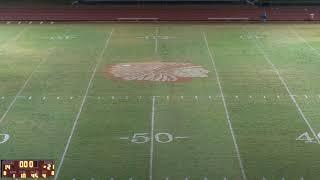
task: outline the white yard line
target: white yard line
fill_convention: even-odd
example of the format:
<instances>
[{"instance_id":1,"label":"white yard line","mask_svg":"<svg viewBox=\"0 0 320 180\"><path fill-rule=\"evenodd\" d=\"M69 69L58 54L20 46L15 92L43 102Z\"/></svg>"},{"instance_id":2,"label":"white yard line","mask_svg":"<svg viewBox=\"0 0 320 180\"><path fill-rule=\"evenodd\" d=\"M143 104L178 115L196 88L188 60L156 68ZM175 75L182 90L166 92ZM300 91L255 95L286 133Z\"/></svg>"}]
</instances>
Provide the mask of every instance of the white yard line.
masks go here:
<instances>
[{"instance_id":1,"label":"white yard line","mask_svg":"<svg viewBox=\"0 0 320 180\"><path fill-rule=\"evenodd\" d=\"M36 67L31 73L20 89L17 93L14 98L11 102L8 107L4 113L1 117L0 119L0 123L4 120L7 115L12 108L16 101L21 95L21 94L25 88L28 84L30 80L31 80L33 76L42 64L45 63L50 55L47 55L46 57L42 59Z\"/></svg>"},{"instance_id":2,"label":"white yard line","mask_svg":"<svg viewBox=\"0 0 320 180\"><path fill-rule=\"evenodd\" d=\"M304 38L293 28L292 29L289 25L289 28L291 31L292 32L297 36L295 37L299 37L297 38L299 39L303 42L312 50L318 55L320 56L320 54L319 50L315 48Z\"/></svg>"},{"instance_id":3,"label":"white yard line","mask_svg":"<svg viewBox=\"0 0 320 180\"><path fill-rule=\"evenodd\" d=\"M86 101L88 94L90 88L92 83L98 67L107 48L113 32L113 29L112 29L107 38L105 42L105 45L102 50L97 59L97 61L88 84L84 95L78 112L74 121L71 132L68 138L67 143L65 146L65 148L60 161L54 180L57 180L59 176L60 171L64 161L65 156L67 152L71 141L77 124L82 111L84 105Z\"/></svg>"},{"instance_id":4,"label":"white yard line","mask_svg":"<svg viewBox=\"0 0 320 180\"><path fill-rule=\"evenodd\" d=\"M285 88L291 99L295 105L298 112L307 125L309 129L312 133L315 138L319 144L320 144L320 143L319 139L311 125L309 121L305 116L299 105L296 100L295 96L292 93L283 77L281 75L279 69L275 66L267 55L265 51L263 49L258 43L256 39L255 41L254 39L255 45L260 52L263 56L264 58L269 64L276 73L279 79Z\"/></svg>"},{"instance_id":5,"label":"white yard line","mask_svg":"<svg viewBox=\"0 0 320 180\"><path fill-rule=\"evenodd\" d=\"M151 133L150 141L151 139L150 144L150 154L149 171L149 180L152 180L153 178L153 159L154 143L154 129L155 113L155 100L156 102L155 96L153 96L152 101L152 107L151 124L151 130L150 135Z\"/></svg>"},{"instance_id":6,"label":"white yard line","mask_svg":"<svg viewBox=\"0 0 320 180\"><path fill-rule=\"evenodd\" d=\"M216 77L220 91L220 92L224 107L226 116L227 118L228 124L232 137L235 148L235 149L239 163L241 173L243 180L247 180L247 177L244 168L242 160L239 149L235 135L232 124L228 109L221 84L218 71L217 71L215 63L214 58L209 47L206 34L203 31L203 36L208 52L212 63L213 69L215 72Z\"/></svg>"},{"instance_id":7,"label":"white yard line","mask_svg":"<svg viewBox=\"0 0 320 180\"><path fill-rule=\"evenodd\" d=\"M155 34L155 54L159 53L158 52L158 32L159 30L157 26Z\"/></svg>"},{"instance_id":8,"label":"white yard line","mask_svg":"<svg viewBox=\"0 0 320 180\"><path fill-rule=\"evenodd\" d=\"M0 48L1 50L7 48L10 44L11 43L17 41L23 34L23 33L29 29L29 27L26 27L22 29L18 34L13 37L13 39L11 39L6 42L0 46ZM15 69L11 66L9 65L11 64L7 63L8 68L13 72L15 72Z\"/></svg>"},{"instance_id":9,"label":"white yard line","mask_svg":"<svg viewBox=\"0 0 320 180\"><path fill-rule=\"evenodd\" d=\"M1 49L6 48L6 46L7 46L12 42L14 42L18 40L23 34L23 33L29 29L29 27L27 27L23 28L15 37L14 35L14 38L9 40L4 44L1 45Z\"/></svg>"}]
</instances>

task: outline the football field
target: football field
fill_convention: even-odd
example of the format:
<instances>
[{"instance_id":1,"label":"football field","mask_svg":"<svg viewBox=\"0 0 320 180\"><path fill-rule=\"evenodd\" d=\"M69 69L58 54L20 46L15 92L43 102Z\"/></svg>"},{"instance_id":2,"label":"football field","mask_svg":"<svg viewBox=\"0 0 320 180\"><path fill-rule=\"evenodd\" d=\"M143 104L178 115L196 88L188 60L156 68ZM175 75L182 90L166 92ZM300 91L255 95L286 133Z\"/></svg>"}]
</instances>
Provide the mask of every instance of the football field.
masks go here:
<instances>
[{"instance_id":1,"label":"football field","mask_svg":"<svg viewBox=\"0 0 320 180\"><path fill-rule=\"evenodd\" d=\"M51 159L56 161L54 180L320 180L320 32L318 24L178 24L152 23L123 24L109 23L44 23L13 22L0 24L0 159Z\"/></svg>"}]
</instances>

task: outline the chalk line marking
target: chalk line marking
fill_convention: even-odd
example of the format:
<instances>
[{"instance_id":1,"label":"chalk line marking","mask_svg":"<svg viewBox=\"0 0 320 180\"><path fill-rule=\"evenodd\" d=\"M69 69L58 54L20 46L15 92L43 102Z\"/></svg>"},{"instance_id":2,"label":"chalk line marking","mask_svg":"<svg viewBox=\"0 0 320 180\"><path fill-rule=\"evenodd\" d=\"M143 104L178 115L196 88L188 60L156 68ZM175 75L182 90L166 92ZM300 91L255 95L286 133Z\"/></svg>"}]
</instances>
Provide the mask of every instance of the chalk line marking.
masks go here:
<instances>
[{"instance_id":1,"label":"chalk line marking","mask_svg":"<svg viewBox=\"0 0 320 180\"><path fill-rule=\"evenodd\" d=\"M154 129L155 113L155 103L156 99L154 95L152 98L152 106L151 123L151 131L150 135L151 133L150 142L150 153L149 170L149 180L152 180L153 178L153 159L154 143Z\"/></svg>"},{"instance_id":2,"label":"chalk line marking","mask_svg":"<svg viewBox=\"0 0 320 180\"><path fill-rule=\"evenodd\" d=\"M178 136L173 138L177 139L189 139L189 137L182 137L181 137Z\"/></svg>"},{"instance_id":3,"label":"chalk line marking","mask_svg":"<svg viewBox=\"0 0 320 180\"><path fill-rule=\"evenodd\" d=\"M129 140L129 137L121 137L118 139L125 140Z\"/></svg>"},{"instance_id":4,"label":"chalk line marking","mask_svg":"<svg viewBox=\"0 0 320 180\"><path fill-rule=\"evenodd\" d=\"M232 124L228 109L224 95L222 86L220 80L218 71L217 71L213 55L209 47L206 34L203 32L202 31L204 41L206 45L210 59L211 59L213 70L215 71L216 77L220 91L221 96L228 124L232 137L235 149L237 155L237 159L238 159L241 172L241 173L243 180L247 180L247 177L244 168L241 156L239 150L239 149L235 135Z\"/></svg>"},{"instance_id":5,"label":"chalk line marking","mask_svg":"<svg viewBox=\"0 0 320 180\"><path fill-rule=\"evenodd\" d=\"M304 38L293 28L292 28L289 26L290 31L294 33L296 36L297 37L312 50L318 55L320 56L320 54L319 50L315 48Z\"/></svg>"},{"instance_id":6,"label":"chalk line marking","mask_svg":"<svg viewBox=\"0 0 320 180\"><path fill-rule=\"evenodd\" d=\"M105 44L102 50L97 59L97 61L95 67L93 71L87 87L83 98L78 112L76 116L75 120L73 124L71 132L68 138L67 143L65 146L65 148L60 161L54 180L57 180L59 176L60 171L64 161L65 156L67 152L72 138L78 121L84 105L86 101L88 94L90 88L97 70L98 66L102 60L103 56L104 55L107 48L110 40L113 33L113 28L109 34L108 33L108 38L106 39Z\"/></svg>"},{"instance_id":7,"label":"chalk line marking","mask_svg":"<svg viewBox=\"0 0 320 180\"><path fill-rule=\"evenodd\" d=\"M42 58L42 59L31 73L20 89L17 93L14 98L11 102L8 107L4 113L1 117L0 119L0 123L2 122L10 111L17 100L20 95L21 97L21 94L30 81L37 70L42 64L46 62L49 57L51 53L50 51L49 55L48 55L44 58ZM32 98L30 95L29 100Z\"/></svg>"},{"instance_id":8,"label":"chalk line marking","mask_svg":"<svg viewBox=\"0 0 320 180\"><path fill-rule=\"evenodd\" d=\"M159 53L158 52L158 35L159 31L158 33L159 29L157 26L155 33L155 54Z\"/></svg>"},{"instance_id":9,"label":"chalk line marking","mask_svg":"<svg viewBox=\"0 0 320 180\"><path fill-rule=\"evenodd\" d=\"M15 37L14 35L14 37L3 44L1 45L0 49L8 48L6 47L12 42L14 42L18 40L23 34L23 33L29 29L29 27L27 27L23 28L18 34L17 33Z\"/></svg>"},{"instance_id":10,"label":"chalk line marking","mask_svg":"<svg viewBox=\"0 0 320 180\"><path fill-rule=\"evenodd\" d=\"M279 69L275 66L267 55L265 51L263 49L258 43L257 40L254 40L254 43L257 48L263 56L264 58L272 68L277 75L279 79L285 88L291 99L295 105L298 112L302 118L305 122L309 129L312 133L315 138L320 145L320 141L314 130L311 125L309 121L305 116L299 105L296 100L295 95L293 95L286 82L282 76L281 75Z\"/></svg>"}]
</instances>

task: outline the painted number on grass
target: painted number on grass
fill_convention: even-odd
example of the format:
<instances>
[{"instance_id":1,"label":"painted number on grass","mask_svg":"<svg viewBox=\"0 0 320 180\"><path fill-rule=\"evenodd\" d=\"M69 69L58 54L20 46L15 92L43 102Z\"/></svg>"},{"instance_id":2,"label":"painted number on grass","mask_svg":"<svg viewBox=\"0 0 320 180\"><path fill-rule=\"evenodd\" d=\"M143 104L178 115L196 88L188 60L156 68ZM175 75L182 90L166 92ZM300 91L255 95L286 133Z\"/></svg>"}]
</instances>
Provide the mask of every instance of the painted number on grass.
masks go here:
<instances>
[{"instance_id":1,"label":"painted number on grass","mask_svg":"<svg viewBox=\"0 0 320 180\"><path fill-rule=\"evenodd\" d=\"M150 141L150 136L149 138L148 133L135 133L132 138L131 141L133 143L139 144L148 143L146 142Z\"/></svg>"},{"instance_id":2,"label":"painted number on grass","mask_svg":"<svg viewBox=\"0 0 320 180\"><path fill-rule=\"evenodd\" d=\"M0 144L2 144L8 141L10 137L9 134L0 134Z\"/></svg>"},{"instance_id":3,"label":"painted number on grass","mask_svg":"<svg viewBox=\"0 0 320 180\"><path fill-rule=\"evenodd\" d=\"M128 140L133 143L138 144L143 144L148 142L152 139L151 138L149 133L134 133L132 137L122 137L119 139ZM154 136L155 141L159 143L169 143L173 141L175 139L186 139L189 137L174 137L172 134L168 133L156 133Z\"/></svg>"},{"instance_id":4,"label":"painted number on grass","mask_svg":"<svg viewBox=\"0 0 320 180\"><path fill-rule=\"evenodd\" d=\"M299 141L304 141L306 143L316 143L315 138L313 138L308 134L310 133L306 132L302 134L295 139ZM320 133L318 133L317 137L320 138Z\"/></svg>"}]
</instances>

